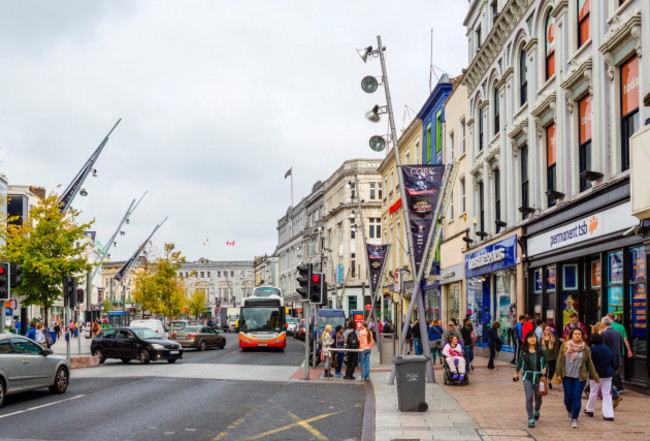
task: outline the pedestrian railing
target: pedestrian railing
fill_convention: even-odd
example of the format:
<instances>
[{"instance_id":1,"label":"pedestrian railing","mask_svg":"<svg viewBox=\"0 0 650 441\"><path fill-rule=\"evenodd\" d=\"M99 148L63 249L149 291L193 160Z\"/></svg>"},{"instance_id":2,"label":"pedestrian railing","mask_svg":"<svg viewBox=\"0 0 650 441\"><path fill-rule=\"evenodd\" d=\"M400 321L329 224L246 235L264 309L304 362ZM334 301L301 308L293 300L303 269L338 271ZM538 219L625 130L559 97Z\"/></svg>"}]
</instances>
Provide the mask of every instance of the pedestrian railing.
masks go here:
<instances>
[{"instance_id":1,"label":"pedestrian railing","mask_svg":"<svg viewBox=\"0 0 650 441\"><path fill-rule=\"evenodd\" d=\"M363 353L363 349L338 348L337 348L331 347L327 349L327 353L326 358L327 358L326 365L331 367L332 352L336 352L336 353L340 352L357 353ZM362 374L363 371L363 357L359 357L359 367ZM327 381L330 381L330 376L326 377Z\"/></svg>"}]
</instances>

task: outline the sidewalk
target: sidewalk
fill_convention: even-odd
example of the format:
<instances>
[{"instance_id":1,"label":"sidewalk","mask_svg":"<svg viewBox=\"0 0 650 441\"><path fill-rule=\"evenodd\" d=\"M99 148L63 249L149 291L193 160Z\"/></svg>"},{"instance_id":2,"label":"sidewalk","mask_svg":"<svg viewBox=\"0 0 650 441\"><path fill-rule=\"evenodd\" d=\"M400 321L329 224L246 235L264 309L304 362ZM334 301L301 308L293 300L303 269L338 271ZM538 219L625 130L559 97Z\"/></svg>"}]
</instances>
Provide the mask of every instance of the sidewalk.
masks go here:
<instances>
[{"instance_id":1,"label":"sidewalk","mask_svg":"<svg viewBox=\"0 0 650 441\"><path fill-rule=\"evenodd\" d=\"M92 339L86 339L84 335L79 336L81 337L71 338L70 345L70 352L71 356L82 355L90 355L90 350ZM57 340L51 348L55 354L61 354L65 355L67 350L65 338L65 334L62 334L61 338ZM81 341L81 352L79 352L78 347L79 343L78 342L79 338Z\"/></svg>"}]
</instances>

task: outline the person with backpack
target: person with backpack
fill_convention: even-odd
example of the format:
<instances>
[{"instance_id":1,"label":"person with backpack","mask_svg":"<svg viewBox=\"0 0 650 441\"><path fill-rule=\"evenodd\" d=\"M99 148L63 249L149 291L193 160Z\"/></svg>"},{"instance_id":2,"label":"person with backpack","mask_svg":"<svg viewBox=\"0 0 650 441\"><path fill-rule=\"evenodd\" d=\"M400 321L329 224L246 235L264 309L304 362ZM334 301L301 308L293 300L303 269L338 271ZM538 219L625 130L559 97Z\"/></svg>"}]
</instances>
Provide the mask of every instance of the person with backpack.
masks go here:
<instances>
[{"instance_id":1,"label":"person with backpack","mask_svg":"<svg viewBox=\"0 0 650 441\"><path fill-rule=\"evenodd\" d=\"M538 394L540 378L547 374L548 360L546 352L541 346L534 331L530 330L525 337L525 345L522 349L514 374L513 381L518 381L518 372L523 369L523 374L522 376L526 399L526 409L529 422L528 427L535 427L535 421L539 419L542 402L542 396Z\"/></svg>"},{"instance_id":2,"label":"person with backpack","mask_svg":"<svg viewBox=\"0 0 650 441\"><path fill-rule=\"evenodd\" d=\"M369 380L370 364L370 358L371 350L373 346L374 340L372 331L368 328L368 323L364 321L362 324L362 327L359 332L359 348L363 350L362 355L362 380Z\"/></svg>"},{"instance_id":3,"label":"person with backpack","mask_svg":"<svg viewBox=\"0 0 650 441\"><path fill-rule=\"evenodd\" d=\"M487 343L490 353L489 360L487 365L487 369L494 370L498 369L494 365L494 360L497 352L501 351L502 343L498 335L498 331L500 327L500 323L495 320L490 327L487 332Z\"/></svg>"},{"instance_id":4,"label":"person with backpack","mask_svg":"<svg viewBox=\"0 0 650 441\"><path fill-rule=\"evenodd\" d=\"M443 361L442 352L442 337L444 333L444 330L440 324L440 320L433 320L430 327L428 329L428 336L430 344L433 363L435 366L436 356L439 356L441 366Z\"/></svg>"},{"instance_id":5,"label":"person with backpack","mask_svg":"<svg viewBox=\"0 0 650 441\"><path fill-rule=\"evenodd\" d=\"M355 322L351 320L348 324L348 328L344 334L346 341L346 347L349 349L359 349L360 344L357 333L355 327ZM358 353L354 352L348 352L347 359L346 368L346 372L344 378L348 380L354 380L354 372L358 363Z\"/></svg>"}]
</instances>

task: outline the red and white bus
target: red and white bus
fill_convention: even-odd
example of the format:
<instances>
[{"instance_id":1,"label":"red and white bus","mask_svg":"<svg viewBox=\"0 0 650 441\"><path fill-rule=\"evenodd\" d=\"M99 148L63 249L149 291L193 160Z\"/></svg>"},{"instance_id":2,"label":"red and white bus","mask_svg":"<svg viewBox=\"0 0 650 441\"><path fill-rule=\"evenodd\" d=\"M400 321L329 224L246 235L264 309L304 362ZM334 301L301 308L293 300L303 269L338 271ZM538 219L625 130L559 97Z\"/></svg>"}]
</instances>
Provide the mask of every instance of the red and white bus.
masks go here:
<instances>
[{"instance_id":1,"label":"red and white bus","mask_svg":"<svg viewBox=\"0 0 650 441\"><path fill-rule=\"evenodd\" d=\"M286 315L281 290L275 287L267 286L261 286L254 289L253 296L244 299L239 318L239 344L241 349L265 347L279 348L283 350L286 346Z\"/></svg>"}]
</instances>

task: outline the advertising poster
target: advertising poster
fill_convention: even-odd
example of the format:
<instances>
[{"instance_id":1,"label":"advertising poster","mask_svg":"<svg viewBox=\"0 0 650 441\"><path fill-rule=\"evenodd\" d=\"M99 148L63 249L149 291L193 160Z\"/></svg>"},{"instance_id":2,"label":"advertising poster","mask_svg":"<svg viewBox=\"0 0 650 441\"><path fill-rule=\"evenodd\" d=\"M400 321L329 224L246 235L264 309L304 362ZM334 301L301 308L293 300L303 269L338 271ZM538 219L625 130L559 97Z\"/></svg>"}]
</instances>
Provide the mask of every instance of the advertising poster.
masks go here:
<instances>
[{"instance_id":1,"label":"advertising poster","mask_svg":"<svg viewBox=\"0 0 650 441\"><path fill-rule=\"evenodd\" d=\"M645 251L644 247L639 247L637 248L630 249L630 282L636 282L645 281L646 264L645 261Z\"/></svg>"},{"instance_id":2,"label":"advertising poster","mask_svg":"<svg viewBox=\"0 0 650 441\"><path fill-rule=\"evenodd\" d=\"M553 264L553 266L549 266L547 269L547 276L546 287L547 291L554 291L556 286L556 268Z\"/></svg>"},{"instance_id":3,"label":"advertising poster","mask_svg":"<svg viewBox=\"0 0 650 441\"><path fill-rule=\"evenodd\" d=\"M609 253L608 258L608 281L610 284L615 283L623 283L623 255L622 251L618 251Z\"/></svg>"},{"instance_id":4,"label":"advertising poster","mask_svg":"<svg viewBox=\"0 0 650 441\"><path fill-rule=\"evenodd\" d=\"M632 323L632 335L636 338L645 338L646 334L647 316L647 309L646 288L646 284L635 284L630 287L631 291L631 301Z\"/></svg>"},{"instance_id":5,"label":"advertising poster","mask_svg":"<svg viewBox=\"0 0 650 441\"><path fill-rule=\"evenodd\" d=\"M542 278L541 269L539 268L534 270L534 292L537 293L542 293L543 289L542 282Z\"/></svg>"},{"instance_id":6,"label":"advertising poster","mask_svg":"<svg viewBox=\"0 0 650 441\"><path fill-rule=\"evenodd\" d=\"M623 287L621 286L608 287L608 312L614 313L616 315L623 314Z\"/></svg>"},{"instance_id":7,"label":"advertising poster","mask_svg":"<svg viewBox=\"0 0 650 441\"><path fill-rule=\"evenodd\" d=\"M381 276L389 247L389 245L376 245L366 244L368 263L370 270L370 274L371 296L375 293Z\"/></svg>"},{"instance_id":8,"label":"advertising poster","mask_svg":"<svg viewBox=\"0 0 650 441\"><path fill-rule=\"evenodd\" d=\"M577 307L578 307L578 292L563 292L563 322L562 329L570 323L570 314L574 312L578 313Z\"/></svg>"},{"instance_id":9,"label":"advertising poster","mask_svg":"<svg viewBox=\"0 0 650 441\"><path fill-rule=\"evenodd\" d=\"M410 225L413 241L415 262L417 271L422 262L428 236L432 225L435 208L444 172L444 164L434 165L402 165L403 180L406 191L406 206L410 213Z\"/></svg>"}]
</instances>

